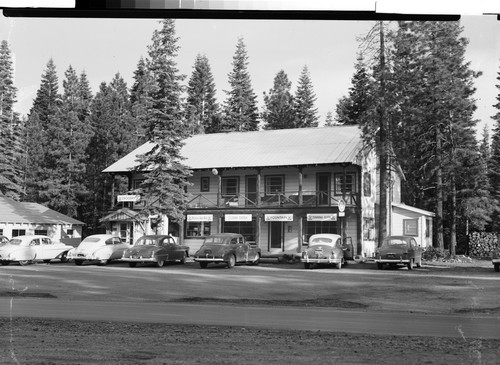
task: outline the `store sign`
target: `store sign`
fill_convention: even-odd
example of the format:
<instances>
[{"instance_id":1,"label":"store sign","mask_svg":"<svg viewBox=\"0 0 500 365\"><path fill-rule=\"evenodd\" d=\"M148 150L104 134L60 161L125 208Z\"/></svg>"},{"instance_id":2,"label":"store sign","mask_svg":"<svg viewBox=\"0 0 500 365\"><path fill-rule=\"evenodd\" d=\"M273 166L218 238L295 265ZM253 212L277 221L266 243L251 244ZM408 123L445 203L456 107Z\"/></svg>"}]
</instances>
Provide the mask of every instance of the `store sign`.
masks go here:
<instances>
[{"instance_id":1,"label":"store sign","mask_svg":"<svg viewBox=\"0 0 500 365\"><path fill-rule=\"evenodd\" d=\"M265 221L293 221L293 214L265 214Z\"/></svg>"},{"instance_id":2,"label":"store sign","mask_svg":"<svg viewBox=\"0 0 500 365\"><path fill-rule=\"evenodd\" d=\"M225 216L224 217L226 222L251 222L252 220L252 215L250 214L225 214Z\"/></svg>"},{"instance_id":3,"label":"store sign","mask_svg":"<svg viewBox=\"0 0 500 365\"><path fill-rule=\"evenodd\" d=\"M337 221L337 214L307 214L307 221Z\"/></svg>"},{"instance_id":4,"label":"store sign","mask_svg":"<svg viewBox=\"0 0 500 365\"><path fill-rule=\"evenodd\" d=\"M134 202L134 203L140 200L140 195L118 195L117 197L117 201L120 202Z\"/></svg>"},{"instance_id":5,"label":"store sign","mask_svg":"<svg viewBox=\"0 0 500 365\"><path fill-rule=\"evenodd\" d=\"M208 214L204 215L187 215L187 221L190 222L212 222L213 220L213 215L211 214Z\"/></svg>"}]
</instances>

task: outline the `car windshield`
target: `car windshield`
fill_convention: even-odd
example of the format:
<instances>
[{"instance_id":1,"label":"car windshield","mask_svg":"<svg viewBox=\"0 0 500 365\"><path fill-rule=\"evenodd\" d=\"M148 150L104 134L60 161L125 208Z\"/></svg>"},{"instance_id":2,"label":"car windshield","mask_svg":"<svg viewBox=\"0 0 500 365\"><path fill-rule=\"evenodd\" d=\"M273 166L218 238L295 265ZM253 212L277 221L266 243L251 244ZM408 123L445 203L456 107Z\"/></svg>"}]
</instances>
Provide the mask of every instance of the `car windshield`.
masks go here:
<instances>
[{"instance_id":1,"label":"car windshield","mask_svg":"<svg viewBox=\"0 0 500 365\"><path fill-rule=\"evenodd\" d=\"M12 239L8 242L12 245L20 245L22 242L22 240L18 239Z\"/></svg>"},{"instance_id":2,"label":"car windshield","mask_svg":"<svg viewBox=\"0 0 500 365\"><path fill-rule=\"evenodd\" d=\"M227 242L227 238L223 237L213 236L215 237L206 237L204 241L204 244L222 244L226 242Z\"/></svg>"},{"instance_id":3,"label":"car windshield","mask_svg":"<svg viewBox=\"0 0 500 365\"><path fill-rule=\"evenodd\" d=\"M387 239L383 241L382 246L405 246L407 245L407 241L402 239L397 239L393 238L395 239Z\"/></svg>"}]
</instances>

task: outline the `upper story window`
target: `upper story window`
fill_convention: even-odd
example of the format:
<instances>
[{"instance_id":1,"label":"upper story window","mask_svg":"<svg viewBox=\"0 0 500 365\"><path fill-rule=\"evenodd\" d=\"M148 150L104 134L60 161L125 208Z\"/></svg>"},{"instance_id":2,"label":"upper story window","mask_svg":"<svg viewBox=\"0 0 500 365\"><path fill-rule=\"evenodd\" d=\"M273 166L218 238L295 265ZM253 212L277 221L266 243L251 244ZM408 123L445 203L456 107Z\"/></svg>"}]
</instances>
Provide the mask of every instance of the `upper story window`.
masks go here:
<instances>
[{"instance_id":1,"label":"upper story window","mask_svg":"<svg viewBox=\"0 0 500 365\"><path fill-rule=\"evenodd\" d=\"M343 195L344 191L346 195L357 192L356 185L356 173L338 173L334 174L334 185L335 195Z\"/></svg>"},{"instance_id":2,"label":"upper story window","mask_svg":"<svg viewBox=\"0 0 500 365\"><path fill-rule=\"evenodd\" d=\"M265 194L268 195L283 193L284 193L285 189L284 188L284 176L266 176L265 179Z\"/></svg>"},{"instance_id":3,"label":"upper story window","mask_svg":"<svg viewBox=\"0 0 500 365\"><path fill-rule=\"evenodd\" d=\"M209 192L210 190L210 177L205 176L200 178L200 191L203 192Z\"/></svg>"},{"instance_id":4,"label":"upper story window","mask_svg":"<svg viewBox=\"0 0 500 365\"><path fill-rule=\"evenodd\" d=\"M237 177L223 177L222 180L222 195L225 196L234 196L238 194L239 192L239 178Z\"/></svg>"}]
</instances>

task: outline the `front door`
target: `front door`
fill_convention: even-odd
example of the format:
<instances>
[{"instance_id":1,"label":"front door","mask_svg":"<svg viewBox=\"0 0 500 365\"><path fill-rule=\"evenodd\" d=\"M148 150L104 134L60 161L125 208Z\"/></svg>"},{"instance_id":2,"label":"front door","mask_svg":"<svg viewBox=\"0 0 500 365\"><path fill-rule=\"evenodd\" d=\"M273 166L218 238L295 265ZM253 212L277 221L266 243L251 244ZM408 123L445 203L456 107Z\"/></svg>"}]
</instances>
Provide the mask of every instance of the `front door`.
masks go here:
<instances>
[{"instance_id":1,"label":"front door","mask_svg":"<svg viewBox=\"0 0 500 365\"><path fill-rule=\"evenodd\" d=\"M317 204L320 205L330 205L330 188L331 184L330 179L331 177L330 173L318 173L317 176Z\"/></svg>"},{"instance_id":2,"label":"front door","mask_svg":"<svg viewBox=\"0 0 500 365\"><path fill-rule=\"evenodd\" d=\"M269 222L269 246L270 250L275 249L283 249L283 233L284 227L283 222Z\"/></svg>"}]
</instances>

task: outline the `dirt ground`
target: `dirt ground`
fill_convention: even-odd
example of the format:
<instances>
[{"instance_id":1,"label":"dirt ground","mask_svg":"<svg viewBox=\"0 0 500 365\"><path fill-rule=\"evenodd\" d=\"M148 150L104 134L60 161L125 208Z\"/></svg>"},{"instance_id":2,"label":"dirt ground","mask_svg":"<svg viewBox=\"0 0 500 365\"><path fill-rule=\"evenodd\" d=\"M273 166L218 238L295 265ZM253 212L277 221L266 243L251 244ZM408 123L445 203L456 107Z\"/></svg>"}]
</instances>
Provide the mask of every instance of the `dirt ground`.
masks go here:
<instances>
[{"instance_id":1,"label":"dirt ground","mask_svg":"<svg viewBox=\"0 0 500 365\"><path fill-rule=\"evenodd\" d=\"M217 326L146 324L115 322L97 322L23 318L0 318L0 364L214 364L406 364L500 364L500 340L425 337L364 335L315 331L299 331ZM437 263L441 265L449 265L451 271L464 269L473 270L475 263ZM270 301L266 305L284 305ZM484 266L492 263L484 262L477 265ZM492 320L499 320L494 316Z\"/></svg>"}]
</instances>

